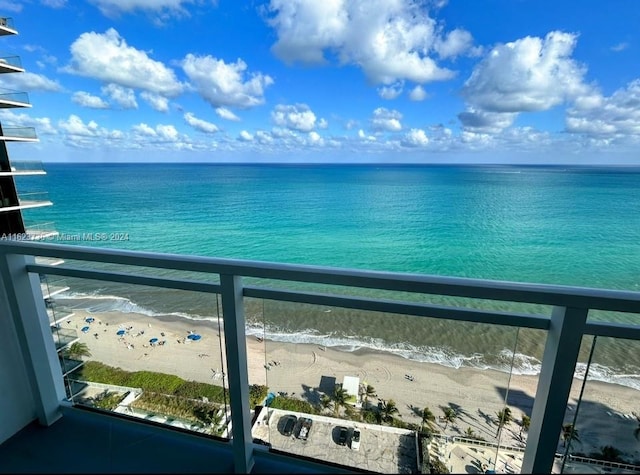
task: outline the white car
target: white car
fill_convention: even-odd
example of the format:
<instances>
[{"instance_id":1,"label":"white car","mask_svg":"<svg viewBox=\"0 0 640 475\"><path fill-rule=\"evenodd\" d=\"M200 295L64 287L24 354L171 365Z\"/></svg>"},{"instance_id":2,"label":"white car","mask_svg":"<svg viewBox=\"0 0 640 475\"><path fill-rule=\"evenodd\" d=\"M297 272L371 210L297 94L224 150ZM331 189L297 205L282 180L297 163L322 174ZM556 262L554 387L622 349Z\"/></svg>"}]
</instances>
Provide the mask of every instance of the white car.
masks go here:
<instances>
[{"instance_id":1,"label":"white car","mask_svg":"<svg viewBox=\"0 0 640 475\"><path fill-rule=\"evenodd\" d=\"M360 446L361 433L359 429L357 429L357 428L353 430L353 433L351 437L351 449L356 451L359 450Z\"/></svg>"}]
</instances>

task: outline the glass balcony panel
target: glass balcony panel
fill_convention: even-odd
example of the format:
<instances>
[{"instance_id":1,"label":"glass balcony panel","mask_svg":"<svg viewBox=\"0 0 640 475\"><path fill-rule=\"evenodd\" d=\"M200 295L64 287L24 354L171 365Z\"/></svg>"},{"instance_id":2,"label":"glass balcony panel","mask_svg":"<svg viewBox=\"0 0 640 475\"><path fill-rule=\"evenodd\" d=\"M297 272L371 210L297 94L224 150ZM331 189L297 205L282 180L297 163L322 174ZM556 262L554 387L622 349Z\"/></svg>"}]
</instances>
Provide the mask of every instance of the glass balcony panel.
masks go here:
<instances>
[{"instance_id":1,"label":"glass balcony panel","mask_svg":"<svg viewBox=\"0 0 640 475\"><path fill-rule=\"evenodd\" d=\"M522 415L530 415L537 386L537 376L530 374L536 371L536 356L523 356L522 351L541 351L545 341L535 342L544 332L523 332L523 343L518 342L518 328L506 327L267 300L244 299L247 322L250 383L266 387L265 407L258 407L253 428L254 440L269 444L274 449L297 455L383 473L414 473L430 469L421 465L424 458L415 447L428 451L431 460L454 473L492 469L503 470L505 461L509 469L520 471L525 437L520 432ZM355 429L360 431L359 443L352 440ZM498 425L501 414L506 423Z\"/></svg>"},{"instance_id":2,"label":"glass balcony panel","mask_svg":"<svg viewBox=\"0 0 640 475\"><path fill-rule=\"evenodd\" d=\"M54 222L44 222L46 223L31 224L27 224L25 227L26 234L29 239L38 240L54 237L57 233Z\"/></svg>"},{"instance_id":3,"label":"glass balcony panel","mask_svg":"<svg viewBox=\"0 0 640 475\"><path fill-rule=\"evenodd\" d=\"M52 329L52 333L56 350L59 350L75 342L78 338L78 332L74 329L68 328L53 326Z\"/></svg>"},{"instance_id":4,"label":"glass balcony panel","mask_svg":"<svg viewBox=\"0 0 640 475\"><path fill-rule=\"evenodd\" d=\"M562 457L556 462L557 473L640 473L640 414L637 409L640 398L640 342L611 338L586 336L583 340L581 358L576 370L576 376L558 447L558 453Z\"/></svg>"},{"instance_id":5,"label":"glass balcony panel","mask_svg":"<svg viewBox=\"0 0 640 475\"><path fill-rule=\"evenodd\" d=\"M13 92L9 93L0 93L0 108L9 107L15 107L16 104L21 105L30 105L28 94L25 92Z\"/></svg>"},{"instance_id":6,"label":"glass balcony panel","mask_svg":"<svg viewBox=\"0 0 640 475\"><path fill-rule=\"evenodd\" d=\"M9 17L3 17L1 18L0 19L0 26L2 26L13 30L15 29L14 24L13 18Z\"/></svg>"},{"instance_id":7,"label":"glass balcony panel","mask_svg":"<svg viewBox=\"0 0 640 475\"><path fill-rule=\"evenodd\" d=\"M1 69L5 66L10 66L16 68L22 69L22 67L21 60L19 56L2 56L4 57L0 57L0 69Z\"/></svg>"},{"instance_id":8,"label":"glass balcony panel","mask_svg":"<svg viewBox=\"0 0 640 475\"><path fill-rule=\"evenodd\" d=\"M0 175L7 172L24 173L32 172L33 173L38 173L45 174L43 164L41 161L33 160L27 160L15 161L11 160L10 167L8 164L4 170L4 168L0 169Z\"/></svg>"},{"instance_id":9,"label":"glass balcony panel","mask_svg":"<svg viewBox=\"0 0 640 475\"><path fill-rule=\"evenodd\" d=\"M588 321L593 322L597 322L616 323L634 326L640 326L640 314L635 313L617 312L597 310L590 310L588 314Z\"/></svg>"},{"instance_id":10,"label":"glass balcony panel","mask_svg":"<svg viewBox=\"0 0 640 475\"><path fill-rule=\"evenodd\" d=\"M2 137L9 139L13 138L18 139L37 140L37 135L34 127L3 127L2 130L3 132ZM1 61L0 66L1 68Z\"/></svg>"},{"instance_id":11,"label":"glass balcony panel","mask_svg":"<svg viewBox=\"0 0 640 475\"><path fill-rule=\"evenodd\" d=\"M94 407L222 438L230 438L230 412L225 372L226 364L219 297L214 294L93 281L75 278L67 279L70 291L55 297L53 308L61 307L73 310L73 315L53 326L66 334L75 331L78 339L60 351L68 398L75 404Z\"/></svg>"}]
</instances>

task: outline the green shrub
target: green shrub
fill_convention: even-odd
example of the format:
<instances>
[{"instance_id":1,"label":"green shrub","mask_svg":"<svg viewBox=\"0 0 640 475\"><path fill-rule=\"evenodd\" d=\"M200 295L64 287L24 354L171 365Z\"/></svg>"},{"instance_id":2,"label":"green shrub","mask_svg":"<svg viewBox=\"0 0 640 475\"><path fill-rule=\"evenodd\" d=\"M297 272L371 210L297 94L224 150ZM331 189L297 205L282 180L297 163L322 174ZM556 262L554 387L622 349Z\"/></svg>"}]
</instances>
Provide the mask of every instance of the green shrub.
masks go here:
<instances>
[{"instance_id":1,"label":"green shrub","mask_svg":"<svg viewBox=\"0 0 640 475\"><path fill-rule=\"evenodd\" d=\"M106 390L90 399L91 403L94 407L106 410L111 411L115 410L120 402L125 398L128 393L121 394Z\"/></svg>"},{"instance_id":2,"label":"green shrub","mask_svg":"<svg viewBox=\"0 0 640 475\"><path fill-rule=\"evenodd\" d=\"M270 406L271 408L303 413L310 414L318 414L318 410L312 405L309 402L298 399L285 397L281 396L276 396L273 400Z\"/></svg>"},{"instance_id":3,"label":"green shrub","mask_svg":"<svg viewBox=\"0 0 640 475\"><path fill-rule=\"evenodd\" d=\"M250 386L250 407L253 408L256 406L261 404L268 394L268 390L267 386L254 384Z\"/></svg>"}]
</instances>

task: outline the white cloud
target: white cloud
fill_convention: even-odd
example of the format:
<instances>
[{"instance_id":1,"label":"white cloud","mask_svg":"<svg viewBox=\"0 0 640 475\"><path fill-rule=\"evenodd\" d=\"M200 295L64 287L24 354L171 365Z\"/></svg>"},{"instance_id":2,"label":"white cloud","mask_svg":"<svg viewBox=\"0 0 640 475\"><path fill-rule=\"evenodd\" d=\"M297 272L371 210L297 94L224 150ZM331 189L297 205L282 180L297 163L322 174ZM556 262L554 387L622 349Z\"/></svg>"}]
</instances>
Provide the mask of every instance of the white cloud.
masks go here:
<instances>
[{"instance_id":1,"label":"white cloud","mask_svg":"<svg viewBox=\"0 0 640 475\"><path fill-rule=\"evenodd\" d=\"M181 5L186 4L195 3L195 0L90 0L101 12L104 15L108 17L114 17L122 13L130 13L139 10L160 15L160 18L165 18L171 16L184 16L188 14L186 9Z\"/></svg>"},{"instance_id":2,"label":"white cloud","mask_svg":"<svg viewBox=\"0 0 640 475\"><path fill-rule=\"evenodd\" d=\"M84 136L91 137L103 134L104 130L100 128L96 122L92 120L85 124L77 115L71 115L68 119L59 121L59 128L63 131L71 135Z\"/></svg>"},{"instance_id":3,"label":"white cloud","mask_svg":"<svg viewBox=\"0 0 640 475\"><path fill-rule=\"evenodd\" d=\"M242 130L239 135L239 140L247 142L253 141L253 135L252 135L248 132L246 130Z\"/></svg>"},{"instance_id":4,"label":"white cloud","mask_svg":"<svg viewBox=\"0 0 640 475\"><path fill-rule=\"evenodd\" d=\"M56 132L55 128L53 127L49 118L34 118L24 113L17 113L10 109L0 109L0 120L5 126L16 125L23 127L34 127L37 134L55 134Z\"/></svg>"},{"instance_id":5,"label":"white cloud","mask_svg":"<svg viewBox=\"0 0 640 475\"><path fill-rule=\"evenodd\" d=\"M444 37L437 39L435 43L434 48L441 58L454 58L460 55L466 54L472 56L478 56L482 50L480 47L473 47L473 40L472 36L468 31L460 29L455 29L450 32Z\"/></svg>"},{"instance_id":6,"label":"white cloud","mask_svg":"<svg viewBox=\"0 0 640 475\"><path fill-rule=\"evenodd\" d=\"M57 81L51 80L42 75L28 72L26 72L19 74L3 74L0 78L0 84L3 88L16 89L22 91L33 91L60 92L63 88Z\"/></svg>"},{"instance_id":7,"label":"white cloud","mask_svg":"<svg viewBox=\"0 0 640 475\"><path fill-rule=\"evenodd\" d=\"M640 79L636 79L623 88L616 90L610 97L604 97L598 93L579 98L568 112L566 120L566 128L569 132L600 136L613 135L625 135L640 136Z\"/></svg>"},{"instance_id":8,"label":"white cloud","mask_svg":"<svg viewBox=\"0 0 640 475\"><path fill-rule=\"evenodd\" d=\"M463 30L456 30L444 36L442 30L430 16L422 2L417 0L402 1L396 0L352 0L320 2L316 0L271 0L267 10L273 15L268 19L268 23L275 28L278 38L273 47L274 53L285 62L324 63L326 52L335 52L341 63L359 65L372 83L389 85L404 79L420 83L449 79L454 76L454 72L440 66L428 55L439 50L442 57L464 54L471 45L471 36Z\"/></svg>"},{"instance_id":9,"label":"white cloud","mask_svg":"<svg viewBox=\"0 0 640 475\"><path fill-rule=\"evenodd\" d=\"M327 120L323 118L322 118L318 120L317 127L320 129L327 129L329 125Z\"/></svg>"},{"instance_id":10,"label":"white cloud","mask_svg":"<svg viewBox=\"0 0 640 475\"><path fill-rule=\"evenodd\" d=\"M274 82L270 76L259 73L246 74L247 64L239 58L235 63L226 64L223 60L219 60L209 55L200 57L189 53L182 62L182 66L185 72L194 85L201 96L215 108L223 106L242 108L250 108L264 103L264 90Z\"/></svg>"},{"instance_id":11,"label":"white cloud","mask_svg":"<svg viewBox=\"0 0 640 475\"><path fill-rule=\"evenodd\" d=\"M375 141L377 140L375 136L371 135L366 135L364 131L361 128L358 132L358 137L363 140L368 141Z\"/></svg>"},{"instance_id":12,"label":"white cloud","mask_svg":"<svg viewBox=\"0 0 640 475\"><path fill-rule=\"evenodd\" d=\"M134 133L145 136L154 137L157 135L156 131L145 123L140 123L140 124L133 126L132 129Z\"/></svg>"},{"instance_id":13,"label":"white cloud","mask_svg":"<svg viewBox=\"0 0 640 475\"><path fill-rule=\"evenodd\" d=\"M46 6L53 8L62 8L66 6L67 0L41 0L41 3Z\"/></svg>"},{"instance_id":14,"label":"white cloud","mask_svg":"<svg viewBox=\"0 0 640 475\"><path fill-rule=\"evenodd\" d=\"M197 118L191 113L185 113L184 116L185 121L195 129L205 133L214 133L218 131L218 127L214 124Z\"/></svg>"},{"instance_id":15,"label":"white cloud","mask_svg":"<svg viewBox=\"0 0 640 475\"><path fill-rule=\"evenodd\" d=\"M18 13L22 11L23 4L14 1L2 0L0 2L0 10L4 11L5 12L9 12Z\"/></svg>"},{"instance_id":16,"label":"white cloud","mask_svg":"<svg viewBox=\"0 0 640 475\"><path fill-rule=\"evenodd\" d=\"M404 81L399 81L389 86L383 86L378 89L378 93L381 98L388 100L392 100L398 97L403 91Z\"/></svg>"},{"instance_id":17,"label":"white cloud","mask_svg":"<svg viewBox=\"0 0 640 475\"><path fill-rule=\"evenodd\" d=\"M113 83L123 87L134 88L145 90L170 97L174 97L181 93L184 87L177 79L173 70L166 67L163 63L153 60L144 52L128 46L126 42L115 29L111 28L104 34L92 32L83 33L70 46L72 58L69 65L61 69L65 72L93 78L108 83Z\"/></svg>"},{"instance_id":18,"label":"white cloud","mask_svg":"<svg viewBox=\"0 0 640 475\"><path fill-rule=\"evenodd\" d=\"M421 101L425 100L428 96L425 90L421 85L418 85L414 88L413 88L409 94L409 98L413 101Z\"/></svg>"},{"instance_id":19,"label":"white cloud","mask_svg":"<svg viewBox=\"0 0 640 475\"><path fill-rule=\"evenodd\" d=\"M178 139L179 135L176 129L173 125L164 125L160 124L155 127L158 135L161 139L169 141L175 141Z\"/></svg>"},{"instance_id":20,"label":"white cloud","mask_svg":"<svg viewBox=\"0 0 640 475\"><path fill-rule=\"evenodd\" d=\"M403 129L400 121L402 118L402 114L395 110L390 110L383 108L378 108L373 111L372 128L377 131L390 131L394 132Z\"/></svg>"},{"instance_id":21,"label":"white cloud","mask_svg":"<svg viewBox=\"0 0 640 475\"><path fill-rule=\"evenodd\" d=\"M316 124L316 116L306 104L297 104L295 105L277 105L272 112L271 115L273 121L276 125L299 131L308 132L314 129Z\"/></svg>"},{"instance_id":22,"label":"white cloud","mask_svg":"<svg viewBox=\"0 0 640 475\"><path fill-rule=\"evenodd\" d=\"M324 141L322 137L316 132L315 131L311 131L308 135L308 139L310 144L315 145L324 145Z\"/></svg>"},{"instance_id":23,"label":"white cloud","mask_svg":"<svg viewBox=\"0 0 640 475\"><path fill-rule=\"evenodd\" d=\"M124 88L115 84L109 84L101 88L102 93L108 97L119 106L125 109L137 109L138 105L136 100L134 91L129 88Z\"/></svg>"},{"instance_id":24,"label":"white cloud","mask_svg":"<svg viewBox=\"0 0 640 475\"><path fill-rule=\"evenodd\" d=\"M504 129L511 126L517 117L517 113L511 113L491 112L481 111L471 108L466 111L459 114L458 116L463 125L466 130L478 133L498 133Z\"/></svg>"},{"instance_id":25,"label":"white cloud","mask_svg":"<svg viewBox=\"0 0 640 475\"><path fill-rule=\"evenodd\" d=\"M429 144L429 140L424 130L412 128L405 136L403 142L404 145L414 147L423 147Z\"/></svg>"},{"instance_id":26,"label":"white cloud","mask_svg":"<svg viewBox=\"0 0 640 475\"><path fill-rule=\"evenodd\" d=\"M618 52L623 51L629 47L629 43L625 42L621 42L609 48L613 51L616 52Z\"/></svg>"},{"instance_id":27,"label":"white cloud","mask_svg":"<svg viewBox=\"0 0 640 475\"><path fill-rule=\"evenodd\" d=\"M109 108L109 104L101 98L97 96L95 96L83 91L79 91L74 93L72 97L72 101L77 104L83 107L91 108L96 109L105 109Z\"/></svg>"},{"instance_id":28,"label":"white cloud","mask_svg":"<svg viewBox=\"0 0 640 475\"><path fill-rule=\"evenodd\" d=\"M586 92L589 88L582 82L586 69L571 58L577 39L577 35L555 31L546 35L544 39L536 37L528 37L494 47L475 68L471 76L464 85L463 94L468 104L477 109L489 112L509 112L540 111L548 109Z\"/></svg>"},{"instance_id":29,"label":"white cloud","mask_svg":"<svg viewBox=\"0 0 640 475\"><path fill-rule=\"evenodd\" d=\"M216 114L221 118L226 120L235 121L240 121L240 118L238 116L228 109L224 107L217 107L215 110Z\"/></svg>"},{"instance_id":30,"label":"white cloud","mask_svg":"<svg viewBox=\"0 0 640 475\"><path fill-rule=\"evenodd\" d=\"M142 99L146 101L153 109L159 112L167 112L169 109L169 105L168 98L157 94L151 93L147 91L143 91L140 95Z\"/></svg>"},{"instance_id":31,"label":"white cloud","mask_svg":"<svg viewBox=\"0 0 640 475\"><path fill-rule=\"evenodd\" d=\"M258 130L255 134L255 139L260 143L266 145L273 143L274 139L273 138L268 132Z\"/></svg>"}]
</instances>

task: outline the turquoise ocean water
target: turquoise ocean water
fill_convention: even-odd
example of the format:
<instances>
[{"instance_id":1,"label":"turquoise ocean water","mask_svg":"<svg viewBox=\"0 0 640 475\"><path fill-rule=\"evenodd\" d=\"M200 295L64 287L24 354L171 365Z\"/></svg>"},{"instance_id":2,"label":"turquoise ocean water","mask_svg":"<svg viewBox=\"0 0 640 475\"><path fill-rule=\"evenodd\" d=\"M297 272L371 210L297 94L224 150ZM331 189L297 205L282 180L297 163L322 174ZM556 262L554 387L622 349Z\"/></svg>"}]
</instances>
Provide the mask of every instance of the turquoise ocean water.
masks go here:
<instances>
[{"instance_id":1,"label":"turquoise ocean water","mask_svg":"<svg viewBox=\"0 0 640 475\"><path fill-rule=\"evenodd\" d=\"M25 213L28 222L53 221L61 236L88 233L123 233L128 240L67 242L73 244L293 263L640 291L640 168L588 168L488 166L392 166L141 164L46 164L47 177L21 178L18 187L24 191L47 190L54 206ZM334 345L350 352L363 347L395 352L405 357L453 366L468 365L505 369L513 348L516 330L343 311L327 313L317 308L265 305L248 312L249 332L260 332L266 322L268 335L274 339ZM159 315L171 314L185 318L208 318L213 314L211 297L189 298L165 291L79 284L66 296L95 311L113 309ZM593 372L600 378L640 388L640 345L612 341L599 343ZM535 373L539 368L541 333L520 331L516 363L518 372ZM616 315L616 319L639 322L638 315Z\"/></svg>"}]
</instances>

